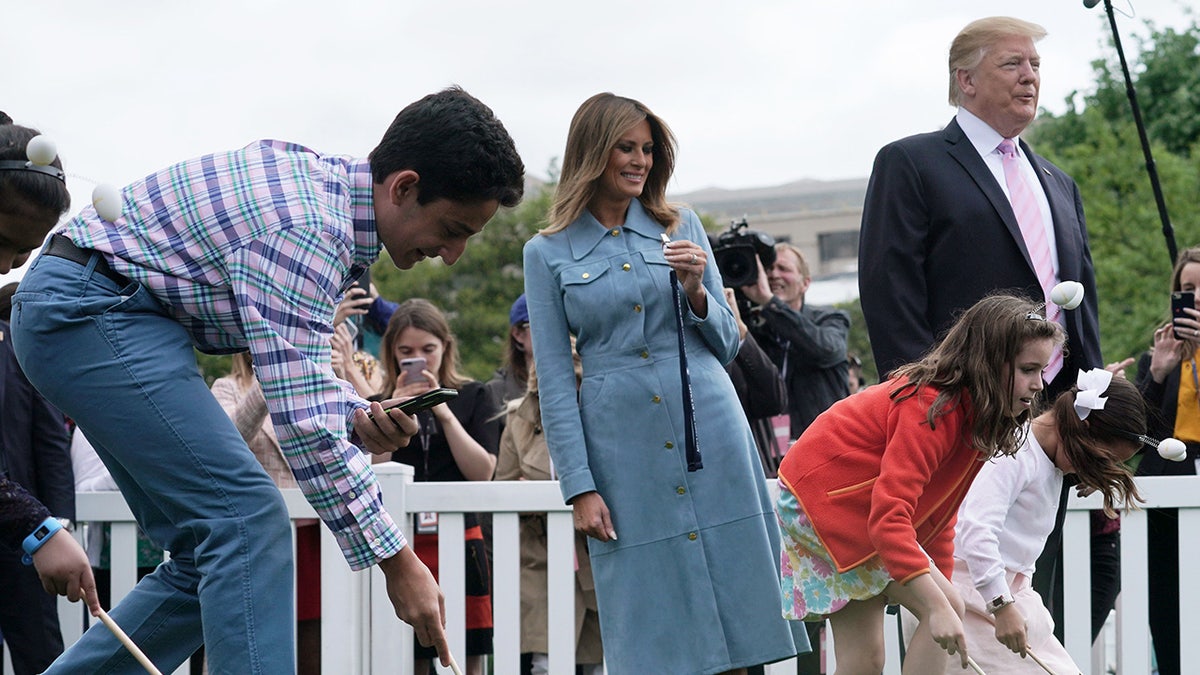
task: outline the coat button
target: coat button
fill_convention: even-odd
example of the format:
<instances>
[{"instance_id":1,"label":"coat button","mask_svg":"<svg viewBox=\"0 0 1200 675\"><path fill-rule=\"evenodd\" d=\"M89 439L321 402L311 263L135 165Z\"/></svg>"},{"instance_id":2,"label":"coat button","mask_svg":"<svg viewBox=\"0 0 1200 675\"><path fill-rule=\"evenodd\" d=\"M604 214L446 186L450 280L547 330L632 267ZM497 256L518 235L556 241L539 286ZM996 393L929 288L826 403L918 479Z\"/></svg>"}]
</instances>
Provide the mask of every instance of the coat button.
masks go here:
<instances>
[{"instance_id":1,"label":"coat button","mask_svg":"<svg viewBox=\"0 0 1200 675\"><path fill-rule=\"evenodd\" d=\"M667 449L672 449L674 446L673 442L667 441L664 446Z\"/></svg>"},{"instance_id":2,"label":"coat button","mask_svg":"<svg viewBox=\"0 0 1200 675\"><path fill-rule=\"evenodd\" d=\"M631 269L631 265L628 263L626 263L622 265L622 270L624 271L628 271Z\"/></svg>"},{"instance_id":3,"label":"coat button","mask_svg":"<svg viewBox=\"0 0 1200 675\"><path fill-rule=\"evenodd\" d=\"M657 404L661 402L661 397L655 394L652 398L652 402Z\"/></svg>"},{"instance_id":4,"label":"coat button","mask_svg":"<svg viewBox=\"0 0 1200 675\"><path fill-rule=\"evenodd\" d=\"M698 534L696 532L692 532L688 534L688 538L689 540L694 541L698 538Z\"/></svg>"},{"instance_id":5,"label":"coat button","mask_svg":"<svg viewBox=\"0 0 1200 675\"><path fill-rule=\"evenodd\" d=\"M677 486L677 494L682 495L686 494L686 490L683 486L679 486L678 488Z\"/></svg>"},{"instance_id":6,"label":"coat button","mask_svg":"<svg viewBox=\"0 0 1200 675\"><path fill-rule=\"evenodd\" d=\"M643 359L648 359L649 357L649 352L645 351L641 352L640 357Z\"/></svg>"},{"instance_id":7,"label":"coat button","mask_svg":"<svg viewBox=\"0 0 1200 675\"><path fill-rule=\"evenodd\" d=\"M634 304L634 309L635 313L640 313L642 310L642 305L638 304Z\"/></svg>"},{"instance_id":8,"label":"coat button","mask_svg":"<svg viewBox=\"0 0 1200 675\"><path fill-rule=\"evenodd\" d=\"M620 229L618 228L613 228L610 232L610 236L617 237L620 233Z\"/></svg>"},{"instance_id":9,"label":"coat button","mask_svg":"<svg viewBox=\"0 0 1200 675\"><path fill-rule=\"evenodd\" d=\"M581 275L583 279L587 279L590 278L590 273L589 273L586 272Z\"/></svg>"}]
</instances>

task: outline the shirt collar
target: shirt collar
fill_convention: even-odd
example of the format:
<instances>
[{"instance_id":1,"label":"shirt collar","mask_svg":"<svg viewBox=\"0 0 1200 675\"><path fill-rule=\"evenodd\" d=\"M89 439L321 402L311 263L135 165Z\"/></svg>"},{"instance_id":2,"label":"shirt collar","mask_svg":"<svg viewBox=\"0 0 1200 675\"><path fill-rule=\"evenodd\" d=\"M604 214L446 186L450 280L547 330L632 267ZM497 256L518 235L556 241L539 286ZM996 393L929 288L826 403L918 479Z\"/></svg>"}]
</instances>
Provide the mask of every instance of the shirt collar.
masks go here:
<instances>
[{"instance_id":1,"label":"shirt collar","mask_svg":"<svg viewBox=\"0 0 1200 675\"><path fill-rule=\"evenodd\" d=\"M980 156L985 158L994 153L1004 137L981 119L963 107L959 107L955 117L960 127ZM1013 139L1016 144L1018 157L1022 156L1019 137Z\"/></svg>"},{"instance_id":2,"label":"shirt collar","mask_svg":"<svg viewBox=\"0 0 1200 675\"><path fill-rule=\"evenodd\" d=\"M373 180L369 160L365 159L353 159L347 164L347 171L350 193L350 214L353 230L354 252L353 257L356 262L368 266L378 259L381 252L381 245L376 227L373 192Z\"/></svg>"},{"instance_id":3,"label":"shirt collar","mask_svg":"<svg viewBox=\"0 0 1200 675\"><path fill-rule=\"evenodd\" d=\"M602 225L586 208L582 215L566 229L573 256L576 260L582 259L601 242L606 235L610 236L610 229ZM635 234L658 241L665 230L660 224L648 215L639 200L633 199L627 209L625 223L620 228L631 234Z\"/></svg>"}]
</instances>

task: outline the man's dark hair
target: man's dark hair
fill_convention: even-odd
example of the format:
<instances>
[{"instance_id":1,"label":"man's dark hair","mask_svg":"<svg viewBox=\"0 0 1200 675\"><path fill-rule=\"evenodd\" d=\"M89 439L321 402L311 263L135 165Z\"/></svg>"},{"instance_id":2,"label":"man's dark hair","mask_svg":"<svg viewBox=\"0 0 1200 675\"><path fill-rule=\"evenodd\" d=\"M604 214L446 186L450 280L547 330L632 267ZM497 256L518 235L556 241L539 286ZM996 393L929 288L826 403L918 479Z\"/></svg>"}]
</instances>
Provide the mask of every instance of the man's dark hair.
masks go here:
<instances>
[{"instance_id":1,"label":"man's dark hair","mask_svg":"<svg viewBox=\"0 0 1200 675\"><path fill-rule=\"evenodd\" d=\"M396 171L411 170L419 174L418 203L423 204L441 198L462 202L497 200L502 206L511 207L521 202L524 186L524 166L507 131L487 106L456 86L427 96L407 106L399 113L369 157L374 182L380 183Z\"/></svg>"}]
</instances>

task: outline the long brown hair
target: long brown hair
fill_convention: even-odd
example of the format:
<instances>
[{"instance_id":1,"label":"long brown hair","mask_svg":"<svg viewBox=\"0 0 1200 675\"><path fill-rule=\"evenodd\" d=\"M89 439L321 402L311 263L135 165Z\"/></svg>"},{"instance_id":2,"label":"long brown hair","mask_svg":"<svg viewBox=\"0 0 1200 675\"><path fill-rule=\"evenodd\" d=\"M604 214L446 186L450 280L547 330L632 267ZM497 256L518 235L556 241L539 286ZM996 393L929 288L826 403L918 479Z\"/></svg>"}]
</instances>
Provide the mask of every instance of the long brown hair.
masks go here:
<instances>
[{"instance_id":1,"label":"long brown hair","mask_svg":"<svg viewBox=\"0 0 1200 675\"><path fill-rule=\"evenodd\" d=\"M676 140L668 125L638 101L605 92L591 97L581 105L572 119L557 188L548 217L549 225L539 233L547 235L563 230L582 214L595 195L599 181L607 166L610 154L624 132L644 120L649 123L653 145L653 163L639 199L647 213L671 233L680 222L679 210L666 201L666 188L675 168Z\"/></svg>"},{"instance_id":2,"label":"long brown hair","mask_svg":"<svg viewBox=\"0 0 1200 675\"><path fill-rule=\"evenodd\" d=\"M395 356L395 343L406 328L413 327L431 334L443 343L443 355L437 376L439 384L443 387L458 389L471 380L459 373L460 364L455 338L442 311L430 301L418 297L401 303L392 315L382 338L380 348L380 359L384 370L383 393L390 394L399 374L399 366Z\"/></svg>"},{"instance_id":3,"label":"long brown hair","mask_svg":"<svg viewBox=\"0 0 1200 675\"><path fill-rule=\"evenodd\" d=\"M1028 299L1010 295L994 294L985 297L961 314L942 340L923 359L897 369L892 378L898 384L890 395L898 402L915 395L924 387L933 387L938 393L928 412L927 420L932 428L936 426L936 420L964 402L964 394L971 407L971 442L974 448L986 456L1010 455L1016 452L1024 440L1027 411L1015 417L1011 413L1012 388L1014 381L1014 361L1028 341L1048 338L1059 344L1066 338L1059 324L1044 319L1042 305Z\"/></svg>"},{"instance_id":4,"label":"long brown hair","mask_svg":"<svg viewBox=\"0 0 1200 675\"><path fill-rule=\"evenodd\" d=\"M1079 389L1075 386L1059 395L1052 407L1061 452L1065 453L1081 484L1104 494L1104 512L1111 517L1117 517L1116 507L1122 502L1136 506L1132 500L1142 501L1132 474L1119 450L1120 444L1129 445L1137 442L1130 439L1146 434L1146 404L1139 390L1124 378L1116 375L1103 394L1106 399L1104 407L1090 412L1085 420L1080 420L1073 406Z\"/></svg>"}]
</instances>

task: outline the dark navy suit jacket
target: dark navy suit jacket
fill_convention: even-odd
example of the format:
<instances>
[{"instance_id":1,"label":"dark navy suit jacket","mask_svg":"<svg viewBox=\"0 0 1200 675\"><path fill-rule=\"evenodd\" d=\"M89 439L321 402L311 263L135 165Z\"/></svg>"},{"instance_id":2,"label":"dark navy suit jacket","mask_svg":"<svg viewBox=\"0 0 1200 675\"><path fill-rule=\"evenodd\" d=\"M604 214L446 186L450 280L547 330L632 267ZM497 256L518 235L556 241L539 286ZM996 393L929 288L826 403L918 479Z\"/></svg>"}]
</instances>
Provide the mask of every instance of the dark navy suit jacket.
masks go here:
<instances>
[{"instance_id":1,"label":"dark navy suit jacket","mask_svg":"<svg viewBox=\"0 0 1200 675\"><path fill-rule=\"evenodd\" d=\"M883 147L877 155L867 191L859 243L859 276L860 298L880 376L925 354L952 323L956 315L992 291L1005 290L1040 299L1042 293L1017 222L1005 193L957 122L953 120L944 130L904 138ZM1060 279L1082 282L1086 295L1082 306L1066 313L1068 351L1063 369L1049 388L1054 393L1073 385L1078 368L1103 367L1099 338L1096 287L1080 192L1072 178L1021 143L1022 150L1032 163L1048 199L1054 224Z\"/></svg>"},{"instance_id":2,"label":"dark navy suit jacket","mask_svg":"<svg viewBox=\"0 0 1200 675\"><path fill-rule=\"evenodd\" d=\"M75 487L69 448L70 441L63 414L42 397L27 379L18 364L11 343L11 333L8 322L0 321L0 431L0 466L14 482L18 483L49 509L54 516L75 519Z\"/></svg>"}]
</instances>

